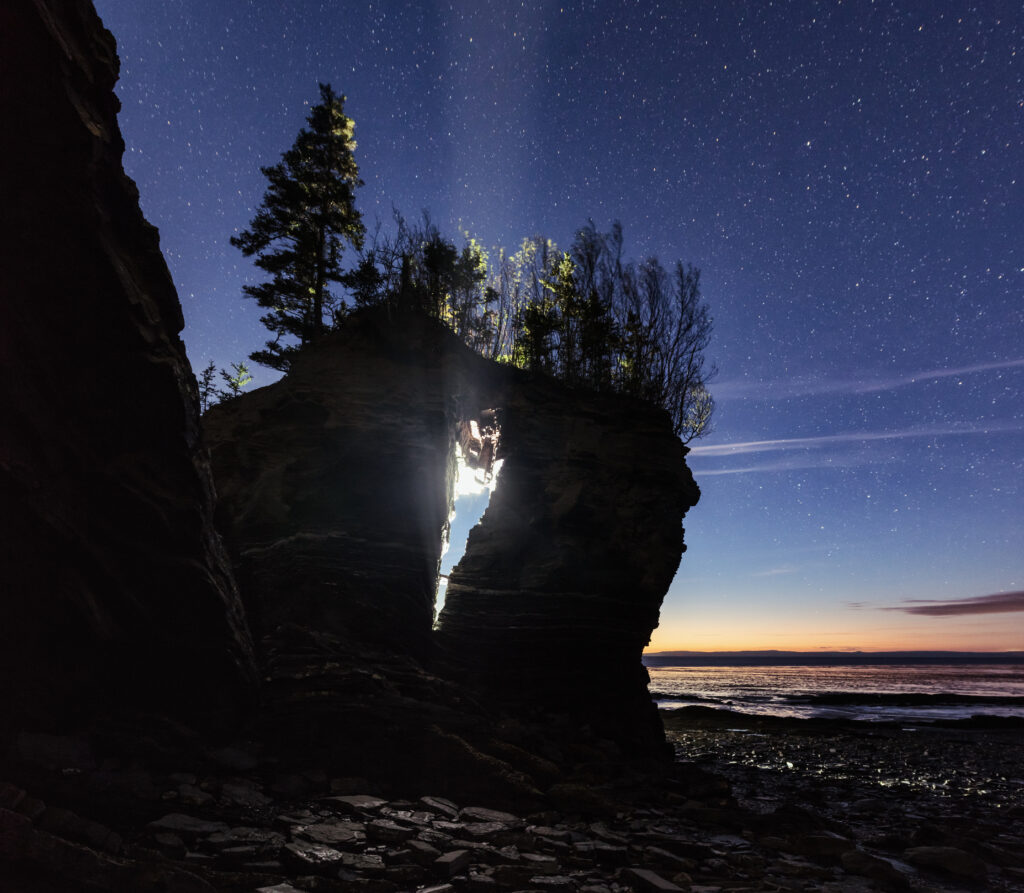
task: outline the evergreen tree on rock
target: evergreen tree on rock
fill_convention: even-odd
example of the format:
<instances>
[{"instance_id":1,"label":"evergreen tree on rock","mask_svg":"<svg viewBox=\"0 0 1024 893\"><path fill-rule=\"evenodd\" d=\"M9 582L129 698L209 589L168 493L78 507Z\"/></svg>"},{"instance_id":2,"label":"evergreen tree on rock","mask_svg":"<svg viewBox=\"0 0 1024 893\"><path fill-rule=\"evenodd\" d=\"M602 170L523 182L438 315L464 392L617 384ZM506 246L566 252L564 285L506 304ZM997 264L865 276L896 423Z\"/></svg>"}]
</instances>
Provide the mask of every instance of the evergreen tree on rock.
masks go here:
<instances>
[{"instance_id":1,"label":"evergreen tree on rock","mask_svg":"<svg viewBox=\"0 0 1024 893\"><path fill-rule=\"evenodd\" d=\"M269 311L260 320L274 335L263 350L253 352L249 357L260 364L287 371L296 352L316 340L344 314L345 303L330 287L345 282L346 271L340 263L346 245L360 250L366 229L354 204L355 188L362 185L354 157L353 120L344 114L345 96L334 93L330 85L320 84L320 103L314 106L291 148L283 154L281 163L260 169L270 183L250 227L229 240L248 257L256 255L255 265L269 275L269 281L243 287L244 293Z\"/></svg>"}]
</instances>

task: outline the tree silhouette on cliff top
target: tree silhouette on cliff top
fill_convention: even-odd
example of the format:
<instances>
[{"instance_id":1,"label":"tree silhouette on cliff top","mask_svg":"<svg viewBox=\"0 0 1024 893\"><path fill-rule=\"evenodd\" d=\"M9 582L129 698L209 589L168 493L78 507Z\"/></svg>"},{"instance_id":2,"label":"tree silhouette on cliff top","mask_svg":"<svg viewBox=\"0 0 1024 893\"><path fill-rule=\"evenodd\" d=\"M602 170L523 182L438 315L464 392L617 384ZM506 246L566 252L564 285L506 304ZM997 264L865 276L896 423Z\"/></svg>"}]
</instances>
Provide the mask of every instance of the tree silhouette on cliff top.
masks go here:
<instances>
[{"instance_id":1,"label":"tree silhouette on cliff top","mask_svg":"<svg viewBox=\"0 0 1024 893\"><path fill-rule=\"evenodd\" d=\"M427 215L416 225L395 214L397 233L388 239L377 232L364 252L365 227L354 205L354 191L361 183L354 158L353 121L344 114L344 97L320 84L321 102L312 108L307 125L278 165L261 169L271 183L249 228L230 240L272 277L265 283L244 286L245 294L270 311L260 319L275 336L251 359L286 372L296 352L345 320L346 304L332 286L345 287L358 307L386 304L395 310L424 312L443 321L469 346L488 358L556 377L575 387L622 393L667 409L675 432L685 443L710 433L714 402L707 386L717 370L705 360L714 323L700 292L700 270L679 262L668 272L655 257L636 263L624 260L622 226L616 222L608 233L599 232L591 221L577 231L568 252L540 235L524 240L517 252L497 251L494 260L467 233L461 248L440 232ZM361 252L350 270L342 268L341 257L346 244Z\"/></svg>"},{"instance_id":2,"label":"tree silhouette on cliff top","mask_svg":"<svg viewBox=\"0 0 1024 893\"><path fill-rule=\"evenodd\" d=\"M330 85L320 84L320 103L314 106L291 148L283 154L281 163L260 169L270 182L262 202L248 228L230 239L247 257L256 255L255 265L271 277L262 283L242 286L244 293L269 311L260 320L274 335L263 350L252 352L251 360L286 372L296 351L319 338L343 311L344 303L331 286L342 283L346 272L340 262L346 245L360 250L366 230L354 202L356 187L362 185L354 156L353 121L344 114L345 96L334 93Z\"/></svg>"}]
</instances>

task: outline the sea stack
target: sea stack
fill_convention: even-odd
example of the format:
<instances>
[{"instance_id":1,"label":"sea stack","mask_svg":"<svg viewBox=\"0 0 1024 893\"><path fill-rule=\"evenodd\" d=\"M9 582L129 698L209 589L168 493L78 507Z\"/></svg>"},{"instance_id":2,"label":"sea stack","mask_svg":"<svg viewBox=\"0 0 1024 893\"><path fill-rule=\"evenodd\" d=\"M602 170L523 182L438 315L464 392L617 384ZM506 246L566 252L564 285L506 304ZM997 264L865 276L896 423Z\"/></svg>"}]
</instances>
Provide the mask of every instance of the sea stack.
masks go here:
<instances>
[{"instance_id":1,"label":"sea stack","mask_svg":"<svg viewBox=\"0 0 1024 893\"><path fill-rule=\"evenodd\" d=\"M672 433L667 413L624 398L584 391L484 359L470 350L435 319L380 309L359 313L300 357L284 380L218 406L205 417L223 520L255 627L268 635L285 624L319 628L359 647L371 646L380 653L413 655L516 713L555 712L636 754L658 752L665 741L648 692L640 655L658 621L659 607L684 550L682 518L700 495L685 462L686 449ZM503 464L497 491L452 576L436 632L431 627L442 542L452 504L456 440L472 425L494 432L488 446Z\"/></svg>"}]
</instances>

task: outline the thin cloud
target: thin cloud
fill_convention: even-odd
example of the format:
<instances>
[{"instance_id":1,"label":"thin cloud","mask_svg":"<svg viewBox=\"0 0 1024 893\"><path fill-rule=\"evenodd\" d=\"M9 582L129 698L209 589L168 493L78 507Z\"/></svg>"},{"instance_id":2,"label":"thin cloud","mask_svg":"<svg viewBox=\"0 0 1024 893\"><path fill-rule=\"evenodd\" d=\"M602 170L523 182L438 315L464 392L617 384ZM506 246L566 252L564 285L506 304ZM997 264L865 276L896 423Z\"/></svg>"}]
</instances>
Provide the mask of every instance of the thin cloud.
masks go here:
<instances>
[{"instance_id":1,"label":"thin cloud","mask_svg":"<svg viewBox=\"0 0 1024 893\"><path fill-rule=\"evenodd\" d=\"M918 599L908 600L905 605L886 607L882 610L903 612L909 614L925 616L956 616L986 614L1024 612L1024 590L973 597L954 601L931 601Z\"/></svg>"},{"instance_id":2,"label":"thin cloud","mask_svg":"<svg viewBox=\"0 0 1024 893\"><path fill-rule=\"evenodd\" d=\"M746 454L803 449L814 449L841 444L907 439L911 438L980 435L997 433L1018 432L1024 430L1024 422L985 422L972 425L919 427L878 432L851 432L813 437L787 438L721 444L699 445L691 448L689 455L696 457L736 456ZM727 473L721 470L717 473Z\"/></svg>"},{"instance_id":3,"label":"thin cloud","mask_svg":"<svg viewBox=\"0 0 1024 893\"><path fill-rule=\"evenodd\" d=\"M800 379L771 382L724 381L716 383L713 390L716 400L723 401L734 399L787 399L828 394L869 394L942 379L958 377L979 373L1024 367L1024 358L1020 358L945 369L925 370L907 375L865 380L853 379Z\"/></svg>"},{"instance_id":4,"label":"thin cloud","mask_svg":"<svg viewBox=\"0 0 1024 893\"><path fill-rule=\"evenodd\" d=\"M859 463L840 461L834 461L824 457L808 459L795 459L776 462L745 466L705 470L700 468L699 473L701 478L717 476L754 473L788 472L812 468L840 468Z\"/></svg>"},{"instance_id":5,"label":"thin cloud","mask_svg":"<svg viewBox=\"0 0 1024 893\"><path fill-rule=\"evenodd\" d=\"M798 568L791 565L786 565L752 573L751 576L758 578L792 574L797 572Z\"/></svg>"}]
</instances>

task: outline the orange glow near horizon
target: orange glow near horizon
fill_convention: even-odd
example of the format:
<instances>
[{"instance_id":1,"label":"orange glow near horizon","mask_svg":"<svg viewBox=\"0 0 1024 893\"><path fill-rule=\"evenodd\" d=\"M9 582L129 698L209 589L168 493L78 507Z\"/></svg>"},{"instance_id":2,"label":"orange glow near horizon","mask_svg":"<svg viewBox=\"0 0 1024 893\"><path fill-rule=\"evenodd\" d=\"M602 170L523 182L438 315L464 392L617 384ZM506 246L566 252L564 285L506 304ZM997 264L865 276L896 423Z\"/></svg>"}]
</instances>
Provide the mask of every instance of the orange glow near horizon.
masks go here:
<instances>
[{"instance_id":1,"label":"orange glow near horizon","mask_svg":"<svg viewBox=\"0 0 1024 893\"><path fill-rule=\"evenodd\" d=\"M884 617L884 624L856 623L842 630L838 624L786 623L755 618L751 621L730 623L725 629L719 619L714 625L694 619L692 624L674 617L671 622L665 621L654 632L645 653L664 651L747 651L770 650L811 652L820 651L976 651L987 652L1024 651L1024 630L1020 614L1006 616L1002 621L992 616L957 618L927 618L932 623L922 623L922 617Z\"/></svg>"}]
</instances>

